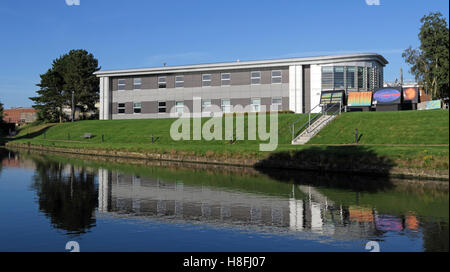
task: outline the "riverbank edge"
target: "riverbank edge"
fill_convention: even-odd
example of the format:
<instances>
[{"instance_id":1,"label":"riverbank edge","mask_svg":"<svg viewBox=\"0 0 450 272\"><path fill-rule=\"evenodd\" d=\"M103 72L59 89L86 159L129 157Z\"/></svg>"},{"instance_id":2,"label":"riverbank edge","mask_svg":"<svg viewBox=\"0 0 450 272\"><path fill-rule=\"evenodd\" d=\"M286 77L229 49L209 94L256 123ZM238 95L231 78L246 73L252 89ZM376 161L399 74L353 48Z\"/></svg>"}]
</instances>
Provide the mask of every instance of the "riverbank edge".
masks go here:
<instances>
[{"instance_id":1,"label":"riverbank edge","mask_svg":"<svg viewBox=\"0 0 450 272\"><path fill-rule=\"evenodd\" d=\"M250 167L252 168L260 167L260 160L252 159L233 158L231 157L218 159L202 156L183 155L155 153L123 151L117 150L77 148L55 147L7 142L4 147L8 149L45 151L54 152L64 154L76 154L103 157L110 157L149 160L166 161L215 165ZM363 174L377 176L386 176L394 178L438 180L449 181L449 170L444 170L407 168L394 167L388 170L384 169L373 168L369 170L355 167L351 169L336 168L332 169L327 168L320 165L309 166L299 165L294 165L288 162L278 162L275 164L265 164L261 167L271 169L300 170L303 171L317 171L321 172Z\"/></svg>"}]
</instances>

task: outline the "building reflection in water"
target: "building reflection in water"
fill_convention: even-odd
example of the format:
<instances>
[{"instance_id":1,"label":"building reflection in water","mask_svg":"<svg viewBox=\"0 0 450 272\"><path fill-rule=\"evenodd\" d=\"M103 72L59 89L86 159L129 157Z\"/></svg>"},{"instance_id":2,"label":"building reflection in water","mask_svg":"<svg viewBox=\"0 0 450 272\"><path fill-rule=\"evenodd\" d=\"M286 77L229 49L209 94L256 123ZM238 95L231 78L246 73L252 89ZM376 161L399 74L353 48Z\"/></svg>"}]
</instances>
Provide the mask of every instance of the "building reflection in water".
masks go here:
<instances>
[{"instance_id":1,"label":"building reflection in water","mask_svg":"<svg viewBox=\"0 0 450 272\"><path fill-rule=\"evenodd\" d=\"M305 232L329 236L338 239L364 239L379 236L386 232L393 231L397 232L407 228L415 232L419 227L419 220L411 215L405 220L394 216L379 214L374 209L355 205L346 207L337 204L312 186L304 185L292 185L292 192L290 197L281 197L221 188L185 184L181 181L172 182L163 180L159 178L146 178L100 169L98 173L98 211L102 214L107 214L115 216L130 215L171 220L181 220L189 222L197 221L222 225L240 225L260 227L269 227L275 231ZM296 191L301 192L301 196L294 195Z\"/></svg>"}]
</instances>

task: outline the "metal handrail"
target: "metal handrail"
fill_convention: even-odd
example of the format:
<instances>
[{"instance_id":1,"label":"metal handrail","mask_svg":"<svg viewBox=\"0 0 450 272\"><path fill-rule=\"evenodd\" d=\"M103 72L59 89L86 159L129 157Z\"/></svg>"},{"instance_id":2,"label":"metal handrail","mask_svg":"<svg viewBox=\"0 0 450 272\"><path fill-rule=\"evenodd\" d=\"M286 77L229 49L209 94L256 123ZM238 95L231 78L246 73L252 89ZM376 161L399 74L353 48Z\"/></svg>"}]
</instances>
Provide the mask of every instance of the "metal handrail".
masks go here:
<instances>
[{"instance_id":1,"label":"metal handrail","mask_svg":"<svg viewBox=\"0 0 450 272\"><path fill-rule=\"evenodd\" d=\"M290 125L292 132L292 139L293 141L296 135L295 125L301 121L308 117L308 120L305 122L303 124L297 132L297 133L301 133L305 128L309 129L311 125L314 121L322 116L331 112L331 115L335 115L339 112L340 115L342 111L342 102L338 103L332 105L332 106L325 110L322 104L317 105L309 111L303 116L296 120L295 122ZM319 107L320 107L322 108L320 113L313 113L314 110ZM336 107L338 105L339 105L338 109L336 111L332 112L330 111ZM315 115L311 118L312 113L313 114Z\"/></svg>"}]
</instances>

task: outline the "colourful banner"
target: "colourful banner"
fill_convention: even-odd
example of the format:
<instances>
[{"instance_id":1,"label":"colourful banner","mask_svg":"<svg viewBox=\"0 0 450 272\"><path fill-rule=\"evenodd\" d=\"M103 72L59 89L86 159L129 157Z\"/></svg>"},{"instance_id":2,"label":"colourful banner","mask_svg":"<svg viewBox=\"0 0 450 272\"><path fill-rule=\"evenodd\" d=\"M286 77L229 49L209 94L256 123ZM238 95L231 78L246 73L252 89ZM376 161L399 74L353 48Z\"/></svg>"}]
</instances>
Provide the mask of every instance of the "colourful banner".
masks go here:
<instances>
[{"instance_id":1,"label":"colourful banner","mask_svg":"<svg viewBox=\"0 0 450 272\"><path fill-rule=\"evenodd\" d=\"M351 107L358 106L371 106L372 104L372 92L351 92L348 94L347 105Z\"/></svg>"},{"instance_id":2,"label":"colourful banner","mask_svg":"<svg viewBox=\"0 0 450 272\"><path fill-rule=\"evenodd\" d=\"M420 103L418 103L418 110L427 110L440 109L441 107L441 100L431 100L433 101L428 101Z\"/></svg>"},{"instance_id":3,"label":"colourful banner","mask_svg":"<svg viewBox=\"0 0 450 272\"><path fill-rule=\"evenodd\" d=\"M375 91L373 95L373 99L376 104L397 104L401 103L401 92L399 89L391 88L383 88Z\"/></svg>"}]
</instances>

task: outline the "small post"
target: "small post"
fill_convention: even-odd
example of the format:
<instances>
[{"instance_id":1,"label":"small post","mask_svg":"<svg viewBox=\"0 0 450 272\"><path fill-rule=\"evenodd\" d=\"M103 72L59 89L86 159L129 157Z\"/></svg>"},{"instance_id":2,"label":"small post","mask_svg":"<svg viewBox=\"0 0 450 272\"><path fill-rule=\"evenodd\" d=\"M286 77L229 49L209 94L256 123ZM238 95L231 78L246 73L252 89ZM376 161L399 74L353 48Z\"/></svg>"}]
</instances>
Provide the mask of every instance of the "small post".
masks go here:
<instances>
[{"instance_id":1,"label":"small post","mask_svg":"<svg viewBox=\"0 0 450 272\"><path fill-rule=\"evenodd\" d=\"M152 133L152 145L154 142L154 135Z\"/></svg>"},{"instance_id":2,"label":"small post","mask_svg":"<svg viewBox=\"0 0 450 272\"><path fill-rule=\"evenodd\" d=\"M104 134L103 133L101 138L103 143L104 141Z\"/></svg>"},{"instance_id":3,"label":"small post","mask_svg":"<svg viewBox=\"0 0 450 272\"><path fill-rule=\"evenodd\" d=\"M356 127L355 132L355 144L358 144L358 130Z\"/></svg>"}]
</instances>

